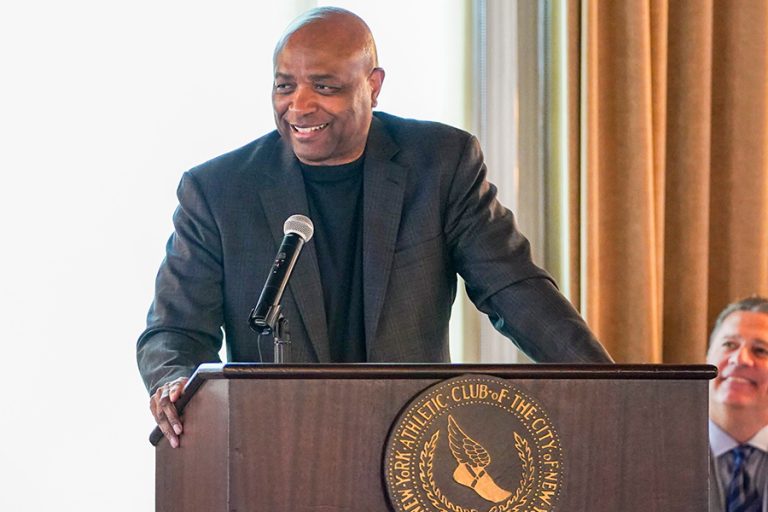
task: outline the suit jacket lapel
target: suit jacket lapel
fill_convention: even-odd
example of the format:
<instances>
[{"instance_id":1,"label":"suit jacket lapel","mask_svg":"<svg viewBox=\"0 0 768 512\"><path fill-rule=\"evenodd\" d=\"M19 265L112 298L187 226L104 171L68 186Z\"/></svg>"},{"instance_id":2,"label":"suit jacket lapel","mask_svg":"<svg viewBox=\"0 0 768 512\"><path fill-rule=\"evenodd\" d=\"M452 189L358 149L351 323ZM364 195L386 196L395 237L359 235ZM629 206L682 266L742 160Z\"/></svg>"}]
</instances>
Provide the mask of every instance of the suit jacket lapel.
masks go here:
<instances>
[{"instance_id":1,"label":"suit jacket lapel","mask_svg":"<svg viewBox=\"0 0 768 512\"><path fill-rule=\"evenodd\" d=\"M378 119L374 117L369 135L364 166L363 250L364 318L367 350L370 355L387 288L401 216L403 200L407 176L407 169L391 161L399 148L386 132Z\"/></svg>"},{"instance_id":2,"label":"suit jacket lapel","mask_svg":"<svg viewBox=\"0 0 768 512\"><path fill-rule=\"evenodd\" d=\"M309 215L305 189L301 170L290 146L278 139L271 157L267 177L260 186L259 192L266 215L275 243L275 252L284 237L283 228L285 220L293 214ZM296 303L319 362L330 362L330 356L322 287L314 243L310 240L304 247L291 276L289 286Z\"/></svg>"}]
</instances>

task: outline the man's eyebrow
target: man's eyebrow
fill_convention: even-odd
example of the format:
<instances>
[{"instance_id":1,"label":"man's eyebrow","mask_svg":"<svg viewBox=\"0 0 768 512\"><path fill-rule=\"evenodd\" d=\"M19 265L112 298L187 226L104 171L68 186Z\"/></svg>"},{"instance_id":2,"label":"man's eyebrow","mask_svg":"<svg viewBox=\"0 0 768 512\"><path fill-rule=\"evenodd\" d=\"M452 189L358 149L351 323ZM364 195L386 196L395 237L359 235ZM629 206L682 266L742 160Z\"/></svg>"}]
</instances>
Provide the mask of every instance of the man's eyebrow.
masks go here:
<instances>
[{"instance_id":1,"label":"man's eyebrow","mask_svg":"<svg viewBox=\"0 0 768 512\"><path fill-rule=\"evenodd\" d=\"M308 76L311 81L317 81L336 80L338 79L337 75L331 74L313 74ZM295 80L294 76L290 74L281 72L276 72L274 76L275 79L286 80Z\"/></svg>"},{"instance_id":2,"label":"man's eyebrow","mask_svg":"<svg viewBox=\"0 0 768 512\"><path fill-rule=\"evenodd\" d=\"M309 78L313 80L324 80L337 79L336 75L332 74L312 74L314 75L309 75Z\"/></svg>"}]
</instances>

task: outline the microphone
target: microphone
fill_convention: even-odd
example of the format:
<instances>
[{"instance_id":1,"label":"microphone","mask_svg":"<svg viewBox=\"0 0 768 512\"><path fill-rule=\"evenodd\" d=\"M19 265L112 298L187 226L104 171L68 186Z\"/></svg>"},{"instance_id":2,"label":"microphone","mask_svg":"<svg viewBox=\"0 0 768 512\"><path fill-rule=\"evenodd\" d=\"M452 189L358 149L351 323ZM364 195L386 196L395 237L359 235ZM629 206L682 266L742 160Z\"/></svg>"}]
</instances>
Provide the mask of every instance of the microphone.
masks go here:
<instances>
[{"instance_id":1,"label":"microphone","mask_svg":"<svg viewBox=\"0 0 768 512\"><path fill-rule=\"evenodd\" d=\"M304 244L312 238L314 229L312 221L308 217L297 214L289 217L284 224L284 237L263 289L256 305L250 314L249 323L252 329L263 334L270 334L274 328L280 312L280 301L299 255Z\"/></svg>"}]
</instances>

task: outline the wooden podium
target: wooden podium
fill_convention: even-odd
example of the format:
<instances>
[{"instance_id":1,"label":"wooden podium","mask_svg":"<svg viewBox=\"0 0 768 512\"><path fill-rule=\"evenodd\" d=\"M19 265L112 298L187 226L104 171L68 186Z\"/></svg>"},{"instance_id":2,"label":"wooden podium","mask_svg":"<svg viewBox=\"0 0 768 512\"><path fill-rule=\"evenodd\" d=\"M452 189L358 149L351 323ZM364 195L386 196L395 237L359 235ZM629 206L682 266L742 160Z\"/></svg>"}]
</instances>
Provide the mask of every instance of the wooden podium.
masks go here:
<instances>
[{"instance_id":1,"label":"wooden podium","mask_svg":"<svg viewBox=\"0 0 768 512\"><path fill-rule=\"evenodd\" d=\"M264 511L319 512L387 512L395 509L388 497L383 472L387 439L399 415L417 395L434 385L462 375L498 376L535 397L557 429L562 450L563 472L555 508L522 508L518 510L553 510L569 512L689 512L706 511L708 486L707 381L717 373L713 366L623 365L295 365L217 364L200 366L178 404L183 410L184 430L180 448L172 449L157 429L150 438L156 446L156 510L164 512ZM427 509L414 506L409 512Z\"/></svg>"}]
</instances>

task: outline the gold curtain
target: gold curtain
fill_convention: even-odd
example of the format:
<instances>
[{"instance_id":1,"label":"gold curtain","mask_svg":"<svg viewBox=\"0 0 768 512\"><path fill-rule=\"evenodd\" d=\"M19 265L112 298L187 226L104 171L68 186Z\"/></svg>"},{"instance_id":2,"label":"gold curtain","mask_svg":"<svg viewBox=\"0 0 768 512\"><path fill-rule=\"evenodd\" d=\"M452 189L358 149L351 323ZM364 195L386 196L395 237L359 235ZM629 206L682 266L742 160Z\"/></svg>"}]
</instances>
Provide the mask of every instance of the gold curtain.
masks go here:
<instances>
[{"instance_id":1,"label":"gold curtain","mask_svg":"<svg viewBox=\"0 0 768 512\"><path fill-rule=\"evenodd\" d=\"M569 73L570 148L574 157L570 165L571 239L573 290L580 289L580 305L589 323L618 362L694 363L703 361L709 330L718 311L735 298L755 293L768 294L768 3L764 0L570 0L568 6L570 68Z\"/></svg>"}]
</instances>

